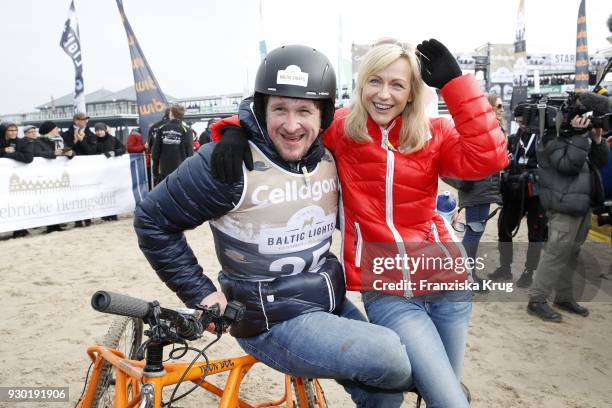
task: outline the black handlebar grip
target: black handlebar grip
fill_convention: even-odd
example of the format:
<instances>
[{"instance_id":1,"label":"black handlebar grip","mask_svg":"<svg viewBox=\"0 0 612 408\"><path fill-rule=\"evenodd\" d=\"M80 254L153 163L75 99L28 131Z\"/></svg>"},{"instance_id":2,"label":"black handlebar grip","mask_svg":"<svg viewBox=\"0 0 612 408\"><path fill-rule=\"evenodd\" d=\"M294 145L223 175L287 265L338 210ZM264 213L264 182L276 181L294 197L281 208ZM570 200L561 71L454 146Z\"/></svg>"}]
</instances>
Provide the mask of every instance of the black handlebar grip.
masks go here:
<instances>
[{"instance_id":1,"label":"black handlebar grip","mask_svg":"<svg viewBox=\"0 0 612 408\"><path fill-rule=\"evenodd\" d=\"M149 303L143 300L120 294L104 291L97 291L92 297L91 304L94 309L100 312L125 316L144 319L148 316L150 308Z\"/></svg>"}]
</instances>

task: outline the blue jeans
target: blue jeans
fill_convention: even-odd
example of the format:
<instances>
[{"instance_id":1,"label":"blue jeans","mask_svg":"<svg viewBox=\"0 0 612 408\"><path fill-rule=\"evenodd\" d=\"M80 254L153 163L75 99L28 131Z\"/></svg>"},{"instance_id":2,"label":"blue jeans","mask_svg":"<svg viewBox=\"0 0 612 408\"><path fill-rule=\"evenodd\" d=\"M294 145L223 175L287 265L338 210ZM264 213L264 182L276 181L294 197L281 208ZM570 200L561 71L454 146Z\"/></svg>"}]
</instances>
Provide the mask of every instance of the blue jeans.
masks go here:
<instances>
[{"instance_id":1,"label":"blue jeans","mask_svg":"<svg viewBox=\"0 0 612 408\"><path fill-rule=\"evenodd\" d=\"M406 390L412 384L410 363L405 349L396 333L386 328L369 323L348 299L344 305L340 316L323 312L316 312L304 314L274 326L268 331L256 336L236 339L244 351L278 371L292 375L308 378L331 378L337 380L345 389L358 407L400 407L403 399L403 393L396 390Z\"/></svg>"},{"instance_id":2,"label":"blue jeans","mask_svg":"<svg viewBox=\"0 0 612 408\"><path fill-rule=\"evenodd\" d=\"M466 227L462 242L465 248L467 256L475 260L477 254L480 240L484 232L474 232L470 227ZM490 210L490 204L479 204L465 208L466 225L469 222L479 222L485 220L489 214Z\"/></svg>"},{"instance_id":3,"label":"blue jeans","mask_svg":"<svg viewBox=\"0 0 612 408\"><path fill-rule=\"evenodd\" d=\"M472 305L472 291L453 291L412 298L405 298L377 292L363 292L363 299L367 314L371 322L391 329L397 333L406 348L412 369L412 376L414 383L426 402L428 408L440 407L447 408L470 407L461 387L460 380L463 365L466 340Z\"/></svg>"}]
</instances>

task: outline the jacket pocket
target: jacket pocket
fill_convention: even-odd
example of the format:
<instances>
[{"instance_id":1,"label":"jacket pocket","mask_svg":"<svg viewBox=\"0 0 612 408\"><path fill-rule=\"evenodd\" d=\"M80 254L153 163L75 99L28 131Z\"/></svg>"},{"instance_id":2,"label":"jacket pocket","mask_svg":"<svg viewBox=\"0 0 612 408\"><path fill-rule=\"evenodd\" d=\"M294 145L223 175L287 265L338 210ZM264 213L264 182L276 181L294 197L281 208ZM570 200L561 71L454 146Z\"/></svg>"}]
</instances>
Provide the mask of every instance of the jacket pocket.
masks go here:
<instances>
[{"instance_id":1,"label":"jacket pocket","mask_svg":"<svg viewBox=\"0 0 612 408\"><path fill-rule=\"evenodd\" d=\"M359 223L355 222L354 224L355 240L355 258L354 263L356 267L360 267L362 251L363 242Z\"/></svg>"}]
</instances>

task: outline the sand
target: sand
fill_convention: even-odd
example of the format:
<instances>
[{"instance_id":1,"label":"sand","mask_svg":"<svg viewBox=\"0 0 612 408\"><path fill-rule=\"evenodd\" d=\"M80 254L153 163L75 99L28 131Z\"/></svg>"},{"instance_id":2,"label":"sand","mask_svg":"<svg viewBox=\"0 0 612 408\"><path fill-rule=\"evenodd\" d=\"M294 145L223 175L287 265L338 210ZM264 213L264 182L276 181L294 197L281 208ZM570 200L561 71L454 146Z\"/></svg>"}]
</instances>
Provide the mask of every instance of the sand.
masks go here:
<instances>
[{"instance_id":1,"label":"sand","mask_svg":"<svg viewBox=\"0 0 612 408\"><path fill-rule=\"evenodd\" d=\"M46 234L37 231L25 238L0 240L0 275L3 279L0 291L0 308L2 315L0 330L0 386L69 386L71 403L29 403L17 406L73 406L80 395L89 362L85 350L104 334L112 318L94 311L90 306L90 296L101 288L148 300L158 299L166 307L181 307L179 300L155 275L139 250L130 215L124 215L116 222L94 221L93 226ZM586 318L564 314L562 324L545 323L526 314L525 303L502 303L476 302L470 327L463 380L471 390L474 407L612 407L612 303L588 303L592 315ZM259 363L245 379L242 395L250 402L280 397L282 375ZM204 269L214 278L219 267L215 257L210 229L204 226L186 235ZM325 380L323 384L330 407L353 407L349 396L333 381ZM208 353L211 358L243 355L235 340L227 335ZM183 407L214 406L216 399L198 391L177 405ZM488 224L485 240L495 241L496 223ZM404 407L414 406L414 398L407 395ZM517 238L525 242L526 231L523 227ZM351 293L350 298L361 306L359 296ZM334 243L337 252L339 240L337 236ZM192 344L201 347L205 340ZM14 405L0 403L1 408ZM514 270L515 279L521 270Z\"/></svg>"}]
</instances>

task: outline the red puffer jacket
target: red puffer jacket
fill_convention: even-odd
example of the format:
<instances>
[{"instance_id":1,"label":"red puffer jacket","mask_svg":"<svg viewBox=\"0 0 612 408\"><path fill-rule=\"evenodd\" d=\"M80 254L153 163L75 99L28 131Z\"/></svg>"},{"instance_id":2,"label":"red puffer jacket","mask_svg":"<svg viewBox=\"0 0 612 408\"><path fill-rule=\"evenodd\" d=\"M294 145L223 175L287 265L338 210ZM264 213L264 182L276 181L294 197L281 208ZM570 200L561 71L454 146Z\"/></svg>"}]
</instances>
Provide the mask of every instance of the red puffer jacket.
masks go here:
<instances>
[{"instance_id":1,"label":"red puffer jacket","mask_svg":"<svg viewBox=\"0 0 612 408\"><path fill-rule=\"evenodd\" d=\"M417 286L403 286L405 294L415 296L444 289L444 287L423 287L417 282L449 282L466 280L465 267L454 267L452 273L445 273L438 267L423 268L413 263L405 264L402 273L388 273L390 264L386 265L384 274L379 274L380 268L376 272L376 258L408 257L436 262L433 258L460 257L460 248L451 243L454 239L454 234L435 209L439 177L444 176L468 180L482 179L504 168L507 164L506 139L489 104L472 76L467 75L451 80L441 91L456 126L444 118L430 119L431 138L420 151L405 155L388 146L398 146L401 117L397 117L387 130L383 130L369 117L367 127L373 142L360 145L345 136L344 125L349 109L338 110L331 126L324 135L325 146L335 154L342 187L341 227L343 231L343 256L348 290L382 290L393 292L393 288L383 288L374 281L386 277L388 282L397 282L402 276Z\"/></svg>"}]
</instances>

